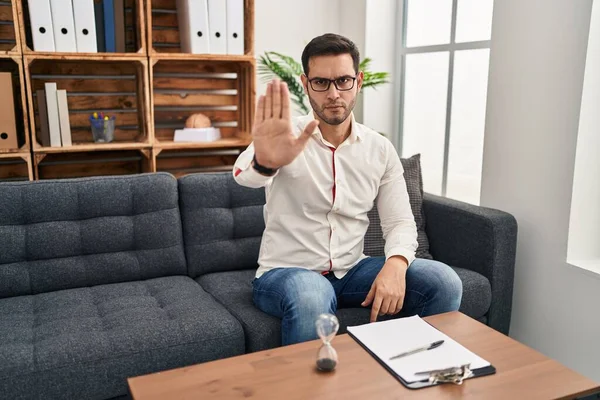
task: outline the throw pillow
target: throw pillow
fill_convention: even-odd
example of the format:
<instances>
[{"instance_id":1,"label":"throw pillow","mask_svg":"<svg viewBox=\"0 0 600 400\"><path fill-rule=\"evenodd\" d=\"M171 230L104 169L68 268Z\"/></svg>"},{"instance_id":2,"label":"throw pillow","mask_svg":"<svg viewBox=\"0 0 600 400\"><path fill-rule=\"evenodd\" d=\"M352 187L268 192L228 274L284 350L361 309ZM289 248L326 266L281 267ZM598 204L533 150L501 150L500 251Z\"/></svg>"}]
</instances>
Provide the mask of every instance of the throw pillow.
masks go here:
<instances>
[{"instance_id":1,"label":"throw pillow","mask_svg":"<svg viewBox=\"0 0 600 400\"><path fill-rule=\"evenodd\" d=\"M416 154L408 158L401 158L410 203L416 225L418 246L416 253L416 258L433 259L429 251L429 243L425 229L425 216L423 206L423 188L422 175L420 161L420 154ZM384 256L384 242L381 229L379 216L375 205L368 215L370 220L370 224L365 237L364 254L371 256Z\"/></svg>"}]
</instances>

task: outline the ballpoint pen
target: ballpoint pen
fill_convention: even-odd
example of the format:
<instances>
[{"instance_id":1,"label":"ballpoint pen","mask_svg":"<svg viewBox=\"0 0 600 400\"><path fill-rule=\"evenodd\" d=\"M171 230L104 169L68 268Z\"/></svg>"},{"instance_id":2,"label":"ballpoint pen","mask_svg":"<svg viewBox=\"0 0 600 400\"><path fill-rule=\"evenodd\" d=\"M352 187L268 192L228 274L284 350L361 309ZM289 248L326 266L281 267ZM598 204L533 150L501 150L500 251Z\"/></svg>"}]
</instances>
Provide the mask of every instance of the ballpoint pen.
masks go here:
<instances>
[{"instance_id":1,"label":"ballpoint pen","mask_svg":"<svg viewBox=\"0 0 600 400\"><path fill-rule=\"evenodd\" d=\"M444 343L444 340L441 340L434 342L427 345L396 355L388 359L391 360L399 358L417 353L423 351L434 349L440 346Z\"/></svg>"}]
</instances>

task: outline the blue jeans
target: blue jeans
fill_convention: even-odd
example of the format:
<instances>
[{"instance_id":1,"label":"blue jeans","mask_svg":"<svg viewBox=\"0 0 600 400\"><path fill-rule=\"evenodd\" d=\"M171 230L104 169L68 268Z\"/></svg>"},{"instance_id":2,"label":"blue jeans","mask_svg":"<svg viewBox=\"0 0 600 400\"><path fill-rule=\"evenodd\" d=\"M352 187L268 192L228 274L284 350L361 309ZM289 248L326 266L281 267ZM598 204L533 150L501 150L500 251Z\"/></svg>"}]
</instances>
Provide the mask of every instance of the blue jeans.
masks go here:
<instances>
[{"instance_id":1,"label":"blue jeans","mask_svg":"<svg viewBox=\"0 0 600 400\"><path fill-rule=\"evenodd\" d=\"M316 339L315 321L321 313L335 314L337 308L361 307L376 277L385 263L385 257L372 257L362 260L340 280L332 273L324 276L317 272L301 268L277 268L267 271L259 278L253 280L253 299L256 306L265 313L282 319L282 345L286 345ZM416 315L425 316L458 310L461 302L462 294L462 283L456 272L446 265L433 260L415 259L408 269L406 275L406 291L402 310L394 317L402 317Z\"/></svg>"}]
</instances>

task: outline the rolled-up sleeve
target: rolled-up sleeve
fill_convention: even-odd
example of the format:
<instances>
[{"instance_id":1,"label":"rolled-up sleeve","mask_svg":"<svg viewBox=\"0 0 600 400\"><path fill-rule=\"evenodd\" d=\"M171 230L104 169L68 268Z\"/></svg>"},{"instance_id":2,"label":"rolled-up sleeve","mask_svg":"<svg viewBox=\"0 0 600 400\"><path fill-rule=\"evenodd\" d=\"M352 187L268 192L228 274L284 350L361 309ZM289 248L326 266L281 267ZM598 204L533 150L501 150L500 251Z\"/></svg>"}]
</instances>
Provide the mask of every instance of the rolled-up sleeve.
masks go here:
<instances>
[{"instance_id":1,"label":"rolled-up sleeve","mask_svg":"<svg viewBox=\"0 0 600 400\"><path fill-rule=\"evenodd\" d=\"M377 199L377 207L380 218L383 235L385 242L385 252L386 260L393 256L404 256L410 265L415 258L415 254L418 246L416 225L410 204L406 183L404 177L404 171L398 155L392 144L388 140L383 156L387 158L385 173L381 180L379 192Z\"/></svg>"},{"instance_id":2,"label":"rolled-up sleeve","mask_svg":"<svg viewBox=\"0 0 600 400\"><path fill-rule=\"evenodd\" d=\"M241 153L234 164L233 173L234 178L238 184L252 188L259 188L268 185L275 176L277 176L278 172L271 176L262 175L252 167L252 162L254 155L254 147L252 142L245 151Z\"/></svg>"}]
</instances>

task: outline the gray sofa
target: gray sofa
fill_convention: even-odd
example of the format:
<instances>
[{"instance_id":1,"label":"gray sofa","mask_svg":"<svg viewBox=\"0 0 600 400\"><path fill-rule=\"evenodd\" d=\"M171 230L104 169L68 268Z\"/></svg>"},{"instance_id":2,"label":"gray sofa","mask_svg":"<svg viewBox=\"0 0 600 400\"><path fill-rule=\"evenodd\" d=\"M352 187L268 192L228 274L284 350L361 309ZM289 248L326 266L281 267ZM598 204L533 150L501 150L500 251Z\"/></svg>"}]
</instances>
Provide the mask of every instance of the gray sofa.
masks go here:
<instances>
[{"instance_id":1,"label":"gray sofa","mask_svg":"<svg viewBox=\"0 0 600 400\"><path fill-rule=\"evenodd\" d=\"M263 225L264 191L244 188L236 184L229 173L188 175L178 180L166 173L116 177L102 177L0 184L0 396L12 399L103 399L128 397L126 378L279 346L281 341L279 321L253 307L251 289ZM432 256L455 267L464 283L463 312L506 334L509 326L517 223L509 214L427 195L424 204ZM369 322L367 309L339 309L338 314L342 326Z\"/></svg>"}]
</instances>

